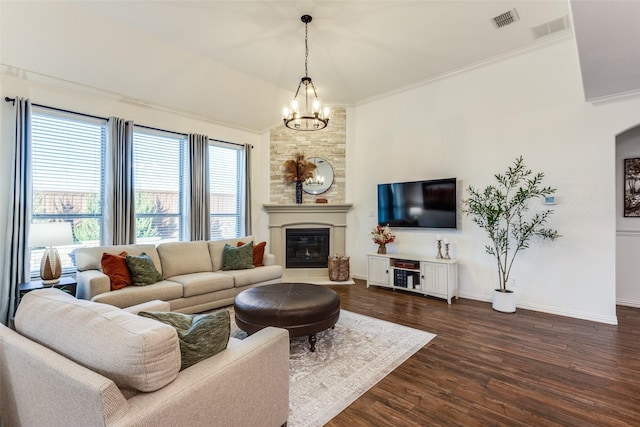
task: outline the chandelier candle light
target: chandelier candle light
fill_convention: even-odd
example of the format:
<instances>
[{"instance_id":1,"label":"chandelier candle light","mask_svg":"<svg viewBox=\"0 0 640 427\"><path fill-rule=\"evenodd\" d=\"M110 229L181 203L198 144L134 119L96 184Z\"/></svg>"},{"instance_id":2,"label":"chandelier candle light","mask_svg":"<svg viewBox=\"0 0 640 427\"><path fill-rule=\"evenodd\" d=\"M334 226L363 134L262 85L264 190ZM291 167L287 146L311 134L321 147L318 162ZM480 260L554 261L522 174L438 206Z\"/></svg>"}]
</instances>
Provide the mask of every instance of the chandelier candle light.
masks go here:
<instances>
[{"instance_id":1,"label":"chandelier candle light","mask_svg":"<svg viewBox=\"0 0 640 427\"><path fill-rule=\"evenodd\" d=\"M327 126L329 121L330 109L326 106L323 108L312 80L308 75L308 31L307 26L312 20L311 15L302 15L301 20L305 25L305 76L302 77L294 97L289 106L283 107L283 121L286 127L294 130L303 131L314 131L323 129ZM298 96L302 88L304 95L304 110L301 111Z\"/></svg>"},{"instance_id":2,"label":"chandelier candle light","mask_svg":"<svg viewBox=\"0 0 640 427\"><path fill-rule=\"evenodd\" d=\"M386 244L394 241L396 236L391 231L388 224L384 226L378 224L371 232L372 239L375 243L379 245L377 253L382 254L386 254Z\"/></svg>"}]
</instances>

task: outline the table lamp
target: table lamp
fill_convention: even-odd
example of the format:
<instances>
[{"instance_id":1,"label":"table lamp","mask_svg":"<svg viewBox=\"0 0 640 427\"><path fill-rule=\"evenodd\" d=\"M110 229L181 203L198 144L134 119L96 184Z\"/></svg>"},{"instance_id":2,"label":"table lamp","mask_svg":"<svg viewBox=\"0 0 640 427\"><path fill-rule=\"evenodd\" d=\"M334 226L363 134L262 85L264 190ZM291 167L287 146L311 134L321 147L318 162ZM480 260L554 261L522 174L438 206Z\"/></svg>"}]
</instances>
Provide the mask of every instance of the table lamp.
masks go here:
<instances>
[{"instance_id":1,"label":"table lamp","mask_svg":"<svg viewBox=\"0 0 640 427\"><path fill-rule=\"evenodd\" d=\"M28 246L32 248L44 247L45 251L40 264L40 276L44 284L52 285L58 283L62 272L62 267L60 258L57 249L53 247L74 244L71 226L71 222L50 222L48 223L33 223L30 225Z\"/></svg>"}]
</instances>

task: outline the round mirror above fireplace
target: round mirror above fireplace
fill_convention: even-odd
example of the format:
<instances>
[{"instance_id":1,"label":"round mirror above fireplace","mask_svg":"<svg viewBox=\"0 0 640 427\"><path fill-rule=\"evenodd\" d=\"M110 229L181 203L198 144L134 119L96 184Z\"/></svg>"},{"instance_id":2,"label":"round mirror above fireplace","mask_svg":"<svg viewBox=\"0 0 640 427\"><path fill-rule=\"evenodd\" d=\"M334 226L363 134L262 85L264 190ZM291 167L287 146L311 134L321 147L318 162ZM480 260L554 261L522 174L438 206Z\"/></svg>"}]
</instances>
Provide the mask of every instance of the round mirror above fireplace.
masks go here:
<instances>
[{"instance_id":1,"label":"round mirror above fireplace","mask_svg":"<svg viewBox=\"0 0 640 427\"><path fill-rule=\"evenodd\" d=\"M325 192L330 188L333 182L334 178L333 168L332 167L327 160L317 157L311 157L306 160L315 164L316 168L313 173L313 176L308 179L309 180L304 181L302 186L304 191L309 194L317 195Z\"/></svg>"}]
</instances>

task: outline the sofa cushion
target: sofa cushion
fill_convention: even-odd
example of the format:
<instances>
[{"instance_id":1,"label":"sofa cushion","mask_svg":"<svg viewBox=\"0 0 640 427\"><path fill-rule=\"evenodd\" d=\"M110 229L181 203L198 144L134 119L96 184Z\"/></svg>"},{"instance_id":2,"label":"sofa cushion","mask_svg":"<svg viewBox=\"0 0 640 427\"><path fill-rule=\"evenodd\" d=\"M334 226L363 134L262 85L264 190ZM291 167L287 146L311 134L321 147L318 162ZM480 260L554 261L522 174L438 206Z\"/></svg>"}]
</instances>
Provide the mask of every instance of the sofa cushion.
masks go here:
<instances>
[{"instance_id":1,"label":"sofa cushion","mask_svg":"<svg viewBox=\"0 0 640 427\"><path fill-rule=\"evenodd\" d=\"M125 259L131 275L133 284L135 286L143 286L152 284L162 280L162 276L155 267L153 262L149 256L143 252L140 256L126 255Z\"/></svg>"},{"instance_id":2,"label":"sofa cushion","mask_svg":"<svg viewBox=\"0 0 640 427\"><path fill-rule=\"evenodd\" d=\"M198 295L219 291L225 289L230 289L234 287L234 279L230 275L218 272L203 272L199 273L194 273L183 275L170 277L169 280L179 283L183 286L183 292L182 297L186 298Z\"/></svg>"},{"instance_id":3,"label":"sofa cushion","mask_svg":"<svg viewBox=\"0 0 640 427\"><path fill-rule=\"evenodd\" d=\"M97 302L109 304L118 307L123 308L142 303L152 300L157 299L165 301L169 301L182 298L183 294L183 286L179 283L167 280L163 280L148 286L129 286L119 290L106 292L95 295L91 300Z\"/></svg>"},{"instance_id":4,"label":"sofa cushion","mask_svg":"<svg viewBox=\"0 0 640 427\"><path fill-rule=\"evenodd\" d=\"M249 242L239 247L236 247L226 244L223 251L223 264L222 271L235 270L250 269L254 268L253 263L253 242Z\"/></svg>"},{"instance_id":5,"label":"sofa cushion","mask_svg":"<svg viewBox=\"0 0 640 427\"><path fill-rule=\"evenodd\" d=\"M151 257L157 270L162 273L160 260L155 245L151 244L136 244L132 245L119 245L109 246L87 247L77 248L75 256L77 271L94 270L101 270L101 260L103 253L118 254L124 251L131 255L140 255L144 252Z\"/></svg>"},{"instance_id":6,"label":"sofa cushion","mask_svg":"<svg viewBox=\"0 0 640 427\"><path fill-rule=\"evenodd\" d=\"M283 272L282 266L278 265L270 265L247 270L238 270L226 271L224 272L234 278L234 286L239 287L257 284L259 283L278 279L281 280Z\"/></svg>"},{"instance_id":7,"label":"sofa cushion","mask_svg":"<svg viewBox=\"0 0 640 427\"><path fill-rule=\"evenodd\" d=\"M236 247L238 242L248 243L253 241L253 236L247 236L241 238L210 241L207 242L211 259L212 265L212 271L217 271L222 269L223 265L223 253L225 245L228 244Z\"/></svg>"},{"instance_id":8,"label":"sofa cushion","mask_svg":"<svg viewBox=\"0 0 640 427\"><path fill-rule=\"evenodd\" d=\"M253 263L254 267L259 267L264 265L263 258L264 260L264 255L266 244L266 242L261 242L257 244L254 243L253 250ZM242 242L238 242L237 245L239 247L246 244Z\"/></svg>"},{"instance_id":9,"label":"sofa cushion","mask_svg":"<svg viewBox=\"0 0 640 427\"><path fill-rule=\"evenodd\" d=\"M181 357L181 371L201 361L218 353L226 348L230 335L230 318L229 311L225 309L207 314L191 315L179 313L165 312L139 312L138 315L159 321L175 328L178 335Z\"/></svg>"},{"instance_id":10,"label":"sofa cushion","mask_svg":"<svg viewBox=\"0 0 640 427\"><path fill-rule=\"evenodd\" d=\"M208 246L206 241L192 241L190 242L173 242L160 244L157 248L162 264L162 270L164 278L192 273L203 272L212 272L212 265Z\"/></svg>"},{"instance_id":11,"label":"sofa cushion","mask_svg":"<svg viewBox=\"0 0 640 427\"><path fill-rule=\"evenodd\" d=\"M103 253L101 262L102 270L110 279L110 290L117 290L133 284L132 280L126 260L127 252L122 252L116 256L115 254Z\"/></svg>"},{"instance_id":12,"label":"sofa cushion","mask_svg":"<svg viewBox=\"0 0 640 427\"><path fill-rule=\"evenodd\" d=\"M57 289L49 288L30 292L23 297L15 316L15 327L19 333L114 381L122 389L133 389L144 392L152 392L165 386L175 379L180 369L180 351L176 331L167 325L152 321L109 305L77 299Z\"/></svg>"}]
</instances>

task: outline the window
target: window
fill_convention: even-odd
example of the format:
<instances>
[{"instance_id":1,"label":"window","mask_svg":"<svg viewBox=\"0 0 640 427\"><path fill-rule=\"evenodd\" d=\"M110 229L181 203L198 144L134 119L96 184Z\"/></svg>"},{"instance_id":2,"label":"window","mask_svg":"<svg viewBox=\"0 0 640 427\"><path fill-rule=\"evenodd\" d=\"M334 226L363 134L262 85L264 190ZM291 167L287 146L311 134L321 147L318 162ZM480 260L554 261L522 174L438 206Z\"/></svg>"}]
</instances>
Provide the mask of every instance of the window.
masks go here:
<instances>
[{"instance_id":1,"label":"window","mask_svg":"<svg viewBox=\"0 0 640 427\"><path fill-rule=\"evenodd\" d=\"M244 200L245 186L244 182L245 176L244 165L244 147L234 144L210 140L209 149L209 168L210 212L211 240L215 240L240 237L245 234L243 216L244 218Z\"/></svg>"},{"instance_id":2,"label":"window","mask_svg":"<svg viewBox=\"0 0 640 427\"><path fill-rule=\"evenodd\" d=\"M63 273L75 271L74 248L81 246L97 246L100 242L102 219L104 168L104 150L106 139L106 120L91 118L83 115L56 112L45 108L34 107L32 117L32 223L67 221L71 223L75 245L61 247L57 247L62 263ZM31 252L30 265L31 277L37 277L44 248L33 248Z\"/></svg>"},{"instance_id":3,"label":"window","mask_svg":"<svg viewBox=\"0 0 640 427\"><path fill-rule=\"evenodd\" d=\"M178 241L183 240L185 226L184 222L185 154L187 142L187 136L168 132L153 130L135 125L133 139L133 155L136 229L136 243L151 242Z\"/></svg>"}]
</instances>

